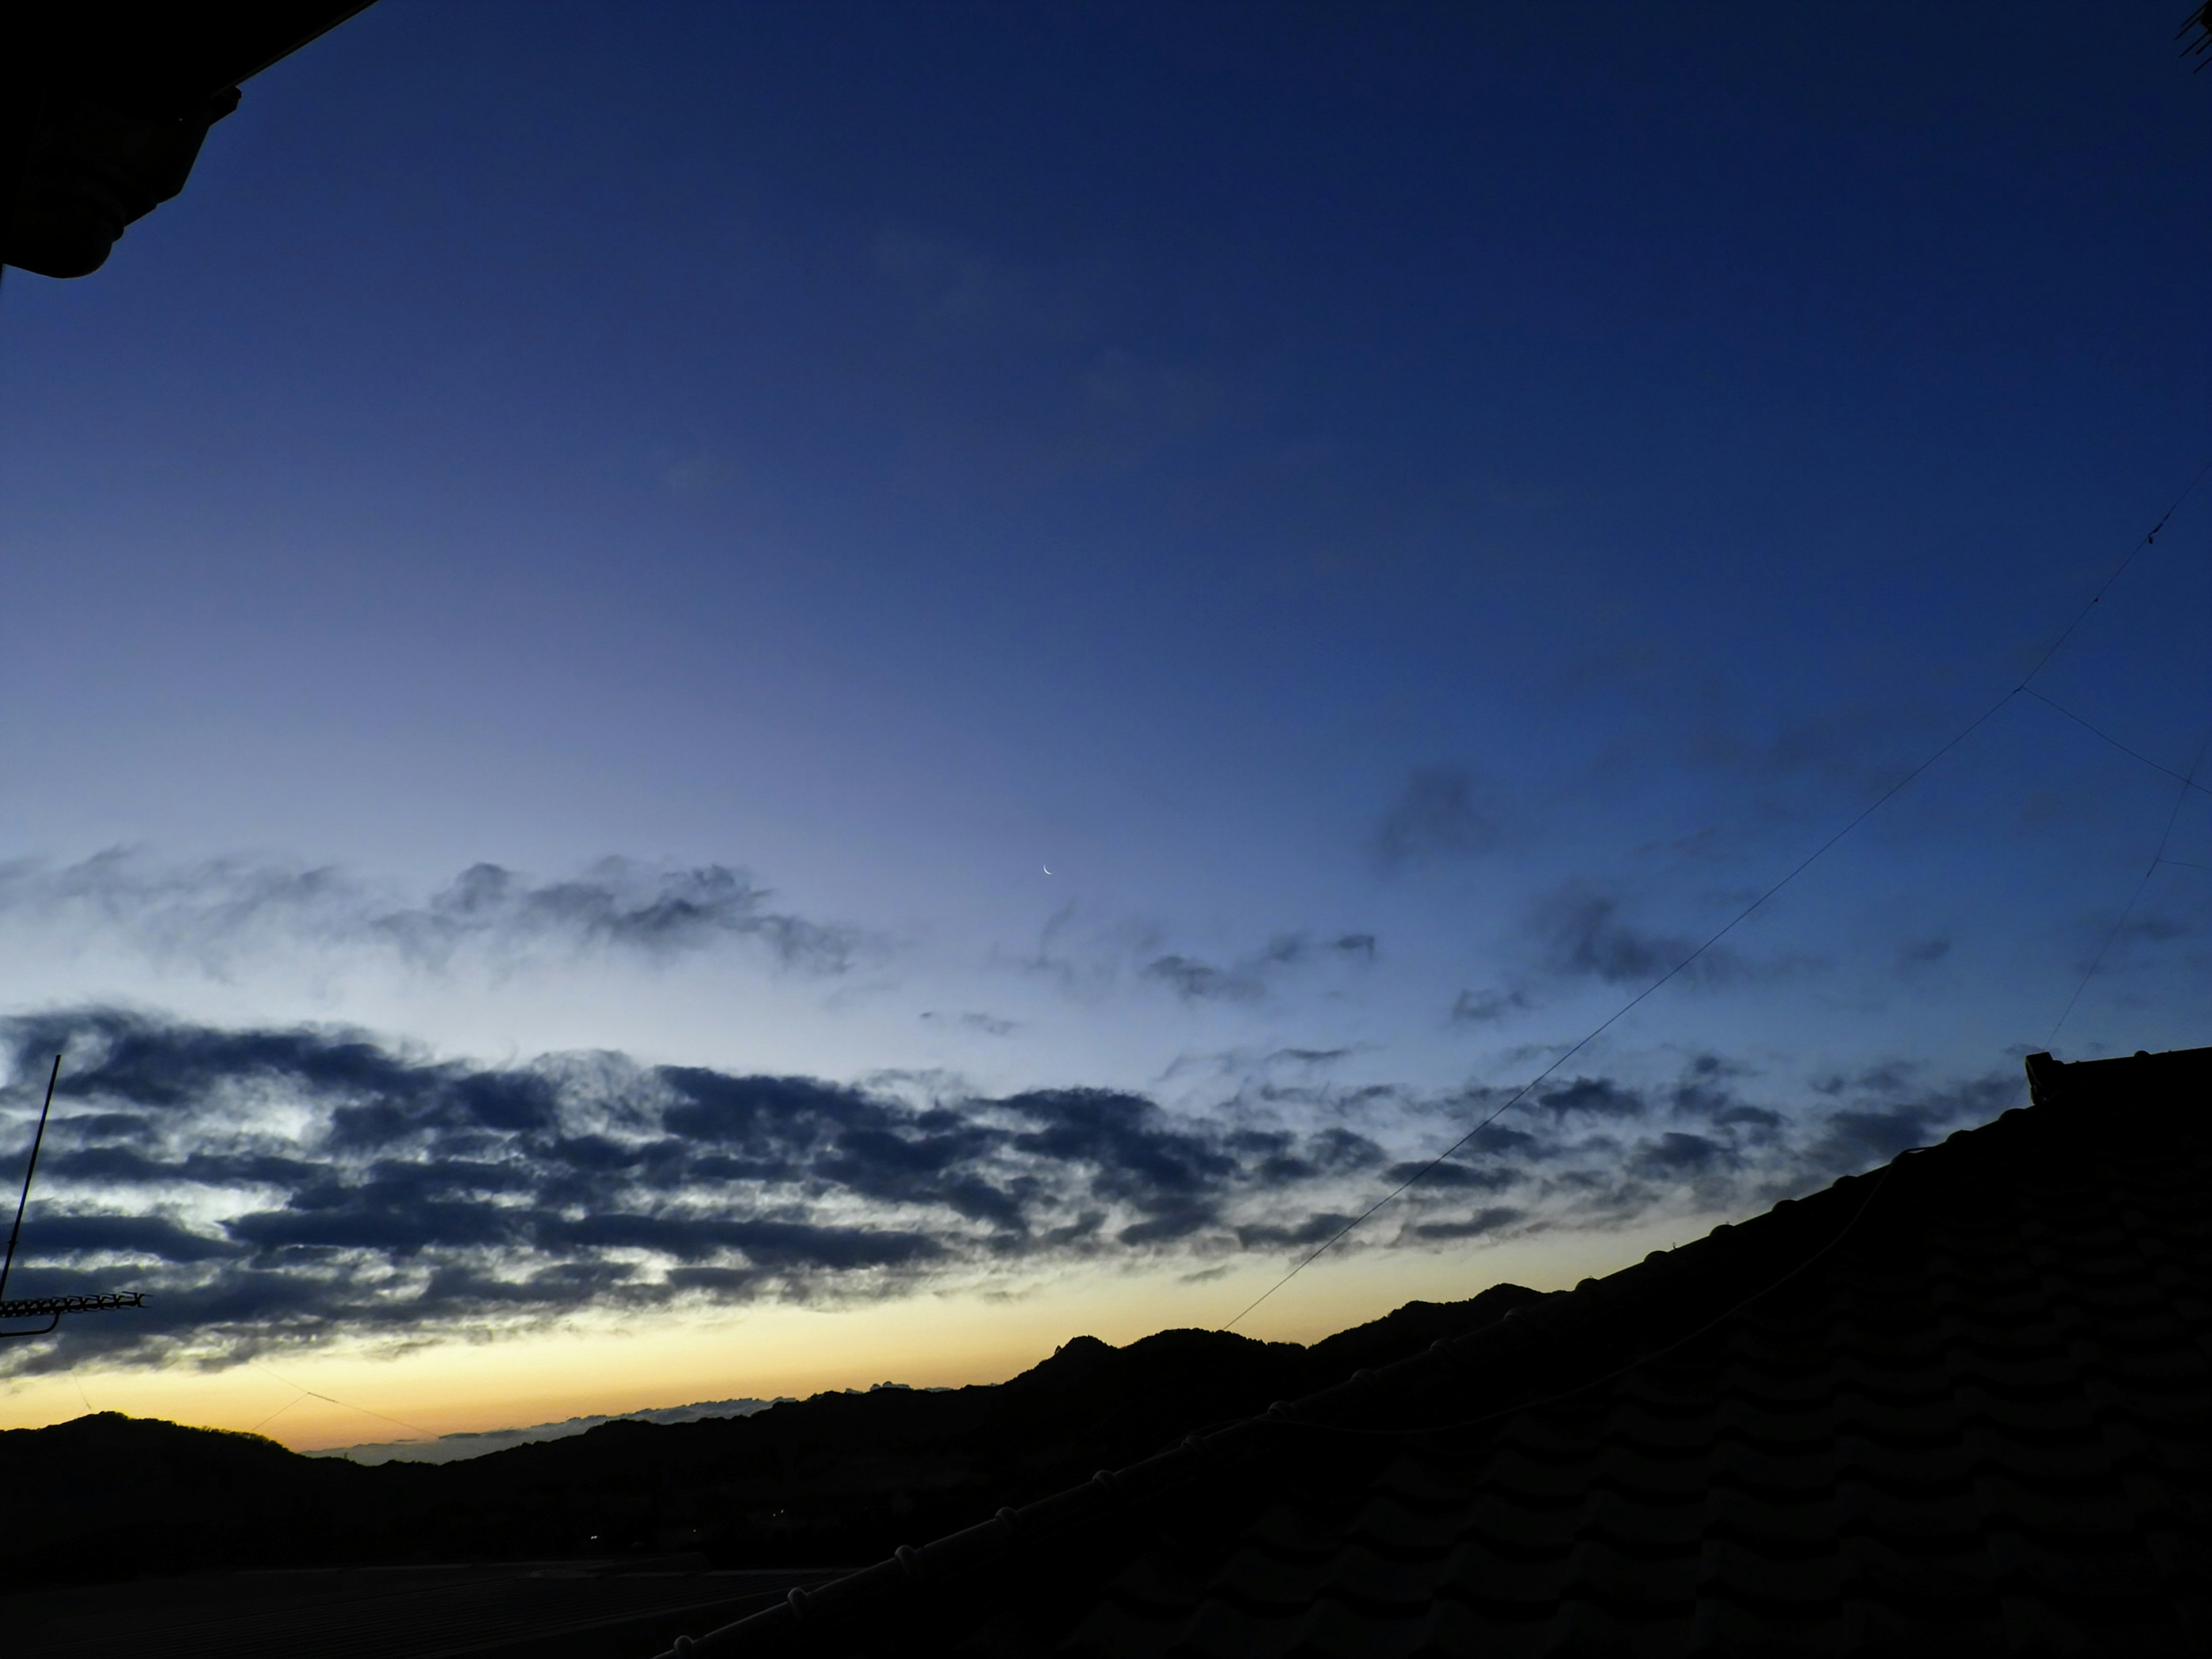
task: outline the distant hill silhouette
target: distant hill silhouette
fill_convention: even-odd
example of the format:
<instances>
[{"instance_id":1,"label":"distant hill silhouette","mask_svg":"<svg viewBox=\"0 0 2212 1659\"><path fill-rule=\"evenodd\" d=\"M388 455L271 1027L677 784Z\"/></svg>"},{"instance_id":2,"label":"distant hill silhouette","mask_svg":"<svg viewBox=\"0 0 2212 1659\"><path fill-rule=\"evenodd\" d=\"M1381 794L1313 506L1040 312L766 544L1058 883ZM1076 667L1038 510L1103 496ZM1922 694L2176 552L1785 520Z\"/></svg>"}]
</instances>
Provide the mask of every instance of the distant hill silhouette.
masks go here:
<instances>
[{"instance_id":1,"label":"distant hill silhouette","mask_svg":"<svg viewBox=\"0 0 2212 1659\"><path fill-rule=\"evenodd\" d=\"M628 1413L574 1417L558 1421L491 1430L453 1432L427 1440L417 1437L392 1441L366 1442L345 1447L320 1449L309 1455L371 1464L396 1460L441 1463L479 1456L522 1444L572 1437L612 1421L636 1420L657 1423L687 1423L702 1419L744 1416L779 1402L774 1400L744 1398L647 1408Z\"/></svg>"},{"instance_id":2,"label":"distant hill silhouette","mask_svg":"<svg viewBox=\"0 0 2212 1659\"><path fill-rule=\"evenodd\" d=\"M393 1462L373 1467L299 1455L262 1437L100 1413L50 1428L0 1432L0 1481L8 1521L0 1589L217 1568L676 1555L722 1567L860 1561L1144 1456L1192 1431L1311 1392L1498 1318L1540 1293L1502 1285L1464 1303L1418 1303L1307 1347L1202 1330L1166 1330L1120 1348L1084 1335L1006 1383L945 1390L886 1389L820 1395L747 1416L676 1424L617 1420L580 1434L441 1465Z\"/></svg>"}]
</instances>

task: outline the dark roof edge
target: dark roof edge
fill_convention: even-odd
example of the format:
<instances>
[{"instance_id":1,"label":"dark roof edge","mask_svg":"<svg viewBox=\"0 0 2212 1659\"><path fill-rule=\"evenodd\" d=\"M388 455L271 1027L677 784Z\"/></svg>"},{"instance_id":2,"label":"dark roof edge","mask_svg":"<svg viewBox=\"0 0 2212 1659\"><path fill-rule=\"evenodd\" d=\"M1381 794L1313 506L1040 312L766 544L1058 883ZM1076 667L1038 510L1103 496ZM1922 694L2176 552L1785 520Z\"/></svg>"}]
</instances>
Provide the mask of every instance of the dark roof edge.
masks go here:
<instances>
[{"instance_id":1,"label":"dark roof edge","mask_svg":"<svg viewBox=\"0 0 2212 1659\"><path fill-rule=\"evenodd\" d=\"M2068 1062L2057 1060L2048 1051L2029 1054L2024 1062L2033 1104L2083 1103L2113 1085L2124 1084L2132 1090L2212 1087L2212 1047L2153 1053L2139 1050L2132 1055Z\"/></svg>"},{"instance_id":2,"label":"dark roof edge","mask_svg":"<svg viewBox=\"0 0 2212 1659\"><path fill-rule=\"evenodd\" d=\"M1187 1435L1178 1444L1120 1470L1100 1470L1090 1481L1017 1508L1002 1508L989 1520L918 1547L902 1547L890 1558L810 1589L793 1589L783 1601L698 1638L681 1637L659 1659L732 1654L860 1613L894 1594L970 1573L1020 1545L1066 1531L1131 1501L1168 1490L1284 1424L1321 1419L1376 1386L1485 1351L1503 1353L1603 1312L1621 1296L1682 1270L1692 1258L1718 1247L1735 1228L1724 1222L1704 1237L1671 1250L1652 1251L1643 1261L1512 1310L1490 1325L1434 1341L1427 1349L1377 1369L1358 1370L1346 1381L1216 1430ZM2144 1060L2160 1062L2155 1083L2212 1080L2212 1048L2067 1064L2040 1053L2025 1057L2032 1103L2037 1108L2080 1097L2083 1087L2120 1081L2118 1067L2141 1077ZM1807 1201L1880 1179L1897 1159L1870 1170L1836 1180ZM1792 1204L1787 1198L1753 1222ZM1977 1133L1958 1130L1949 1139Z\"/></svg>"}]
</instances>

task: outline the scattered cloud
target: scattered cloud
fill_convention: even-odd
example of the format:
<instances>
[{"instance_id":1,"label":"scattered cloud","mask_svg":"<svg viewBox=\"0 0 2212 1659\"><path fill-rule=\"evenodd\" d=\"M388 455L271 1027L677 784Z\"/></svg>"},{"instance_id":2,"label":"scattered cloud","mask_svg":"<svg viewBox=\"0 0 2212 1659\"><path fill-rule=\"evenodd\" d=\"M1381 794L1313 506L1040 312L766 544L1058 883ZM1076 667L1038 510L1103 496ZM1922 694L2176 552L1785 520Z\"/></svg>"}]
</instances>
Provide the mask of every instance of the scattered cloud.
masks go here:
<instances>
[{"instance_id":1,"label":"scattered cloud","mask_svg":"<svg viewBox=\"0 0 2212 1659\"><path fill-rule=\"evenodd\" d=\"M1518 988L1491 988L1481 990L1463 989L1454 1001L1449 1018L1455 1024L1486 1024L1498 1022L1513 1013L1526 1011L1533 1005L1525 991Z\"/></svg>"},{"instance_id":2,"label":"scattered cloud","mask_svg":"<svg viewBox=\"0 0 2212 1659\"><path fill-rule=\"evenodd\" d=\"M1540 901L1528 915L1527 927L1543 969L1565 977L1595 978L1609 984L1640 986L1656 980L1691 957L1696 940L1644 927L1629 918L1627 903L1620 896L1583 881L1565 883ZM1740 977L1743 969L1741 959L1720 945L1701 952L1683 973L1685 977L1708 984Z\"/></svg>"},{"instance_id":3,"label":"scattered cloud","mask_svg":"<svg viewBox=\"0 0 2212 1659\"><path fill-rule=\"evenodd\" d=\"M1933 936L1906 941L1898 951L1898 963L1900 969L1905 970L1931 966L1948 957L1953 947L1953 939L1944 936Z\"/></svg>"},{"instance_id":4,"label":"scattered cloud","mask_svg":"<svg viewBox=\"0 0 2212 1659\"><path fill-rule=\"evenodd\" d=\"M1561 1115L1571 1115L1601 1118L1631 1118L1644 1116L1649 1106L1642 1092L1607 1079L1577 1078L1565 1083L1552 1085L1534 1095L1536 1104L1545 1110Z\"/></svg>"},{"instance_id":5,"label":"scattered cloud","mask_svg":"<svg viewBox=\"0 0 2212 1659\"><path fill-rule=\"evenodd\" d=\"M919 1017L923 1022L937 1025L953 1027L992 1036L1006 1036L1020 1028L1018 1022L979 1012L969 1012L956 1013L925 1011Z\"/></svg>"},{"instance_id":6,"label":"scattered cloud","mask_svg":"<svg viewBox=\"0 0 2212 1659\"><path fill-rule=\"evenodd\" d=\"M1412 770L1375 830L1371 844L1377 860L1386 870L1395 871L1425 863L1463 860L1495 851L1505 840L1500 812L1484 799L1473 773L1457 766L1436 766Z\"/></svg>"},{"instance_id":7,"label":"scattered cloud","mask_svg":"<svg viewBox=\"0 0 2212 1659\"><path fill-rule=\"evenodd\" d=\"M893 226L878 233L866 262L893 323L874 359L895 396L904 392L915 463L991 470L1001 484L1011 479L1036 486L1071 476L1110 475L1139 465L1166 447L1187 443L1215 428L1238 400L1208 365L1130 350L1116 315L1123 307L1121 286L1109 270L1097 265L1048 265L1012 261L971 240ZM1005 395L981 406L972 398L932 395L952 386L972 388L980 362L1001 367ZM967 412L948 420L948 408Z\"/></svg>"},{"instance_id":8,"label":"scattered cloud","mask_svg":"<svg viewBox=\"0 0 2212 1659\"><path fill-rule=\"evenodd\" d=\"M214 969L275 943L386 950L414 966L443 967L467 950L503 959L605 951L660 960L736 942L763 952L780 968L809 974L841 975L872 946L859 929L809 919L773 906L774 893L739 868L720 865L665 867L611 856L568 878L543 881L490 862L473 865L427 898L413 900L384 892L341 869L236 859L172 865L134 849L115 848L72 865L21 860L0 865L0 916L85 926L163 957L190 957Z\"/></svg>"},{"instance_id":9,"label":"scattered cloud","mask_svg":"<svg viewBox=\"0 0 2212 1659\"><path fill-rule=\"evenodd\" d=\"M1917 747L1928 742L1943 717L1932 708L1901 702L1851 704L1824 709L1816 714L1776 719L1762 717L1755 702L1723 697L1703 706L1685 755L1693 764L1717 767L1767 786L1814 780L1860 794L1887 787L1910 766Z\"/></svg>"},{"instance_id":10,"label":"scattered cloud","mask_svg":"<svg viewBox=\"0 0 2212 1659\"><path fill-rule=\"evenodd\" d=\"M1076 286L1011 264L965 240L887 225L878 231L869 250L869 264L878 277L899 298L911 328L934 345L969 348L979 339L1031 347L1074 343L1092 331L1094 307Z\"/></svg>"},{"instance_id":11,"label":"scattered cloud","mask_svg":"<svg viewBox=\"0 0 2212 1659\"><path fill-rule=\"evenodd\" d=\"M1691 1056L1670 1083L1641 1085L1614 1078L1578 1077L1530 1095L1522 1108L1483 1125L1441 1163L1405 1158L1382 1171L1390 1184L1411 1182L1396 1237L1401 1244L1626 1224L1656 1212L1686 1214L1750 1211L1884 1161L1908 1146L1928 1144L1953 1129L1985 1121L2024 1098L2024 1080L2013 1071L1962 1079L1936 1079L1909 1062L1892 1061L1815 1084L1811 1100L1773 1105L1745 1099L1736 1091L1750 1070L1708 1052ZM1512 1098L1498 1090L1470 1091L1458 1103L1462 1116L1480 1122Z\"/></svg>"},{"instance_id":12,"label":"scattered cloud","mask_svg":"<svg viewBox=\"0 0 2212 1659\"><path fill-rule=\"evenodd\" d=\"M1322 1048L1291 1046L1267 1048L1235 1047L1216 1051L1180 1054L1159 1075L1163 1082L1194 1075L1265 1082L1285 1077L1310 1078L1364 1051L1364 1045L1347 1045Z\"/></svg>"},{"instance_id":13,"label":"scattered cloud","mask_svg":"<svg viewBox=\"0 0 2212 1659\"><path fill-rule=\"evenodd\" d=\"M1420 1239L1433 1242L1454 1241L1485 1236L1515 1225L1527 1219L1527 1212L1510 1206L1491 1206L1460 1219L1416 1223L1408 1231Z\"/></svg>"},{"instance_id":14,"label":"scattered cloud","mask_svg":"<svg viewBox=\"0 0 2212 1659\"><path fill-rule=\"evenodd\" d=\"M1186 1000L1255 1000L1265 993L1258 976L1215 966L1177 953L1157 957L1142 969L1145 977L1164 982Z\"/></svg>"},{"instance_id":15,"label":"scattered cloud","mask_svg":"<svg viewBox=\"0 0 2212 1659\"><path fill-rule=\"evenodd\" d=\"M1328 961L1371 963L1376 957L1377 941L1372 933L1352 933L1317 939L1306 933L1279 934L1261 951L1223 965L1176 952L1152 958L1139 970L1142 977L1165 985L1186 1001L1257 1001L1266 995L1272 981L1284 972Z\"/></svg>"},{"instance_id":16,"label":"scattered cloud","mask_svg":"<svg viewBox=\"0 0 2212 1659\"><path fill-rule=\"evenodd\" d=\"M1801 1155L1807 1184L1887 1159L1911 1147L1931 1145L1955 1128L1985 1121L2024 1100L2025 1085L2018 1073L2002 1073L1959 1081L1927 1079L1911 1063L1890 1062L1868 1067L1856 1077L1828 1079L1821 1091L1846 1103L1822 1117L1817 1133L1808 1138Z\"/></svg>"}]
</instances>

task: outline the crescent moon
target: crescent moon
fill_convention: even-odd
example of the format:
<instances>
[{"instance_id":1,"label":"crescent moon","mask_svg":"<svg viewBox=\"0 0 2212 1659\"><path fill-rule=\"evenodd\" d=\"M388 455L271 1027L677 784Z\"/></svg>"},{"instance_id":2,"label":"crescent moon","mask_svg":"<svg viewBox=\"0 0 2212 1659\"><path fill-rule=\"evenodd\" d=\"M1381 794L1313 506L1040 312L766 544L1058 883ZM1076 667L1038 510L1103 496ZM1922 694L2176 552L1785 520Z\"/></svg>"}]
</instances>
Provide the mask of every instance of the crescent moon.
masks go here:
<instances>
[{"instance_id":1,"label":"crescent moon","mask_svg":"<svg viewBox=\"0 0 2212 1659\"><path fill-rule=\"evenodd\" d=\"M1048 866L1041 866L1044 873L1048 876L1052 874Z\"/></svg>"}]
</instances>

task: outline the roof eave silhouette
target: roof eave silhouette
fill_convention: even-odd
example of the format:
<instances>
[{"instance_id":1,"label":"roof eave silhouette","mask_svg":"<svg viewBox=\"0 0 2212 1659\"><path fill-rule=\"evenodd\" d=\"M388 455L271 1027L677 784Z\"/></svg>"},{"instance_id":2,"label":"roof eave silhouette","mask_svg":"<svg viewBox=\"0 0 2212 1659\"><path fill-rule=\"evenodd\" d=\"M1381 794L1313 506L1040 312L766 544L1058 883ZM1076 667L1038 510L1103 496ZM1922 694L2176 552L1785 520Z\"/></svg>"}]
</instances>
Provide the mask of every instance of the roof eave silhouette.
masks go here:
<instances>
[{"instance_id":1,"label":"roof eave silhouette","mask_svg":"<svg viewBox=\"0 0 2212 1659\"><path fill-rule=\"evenodd\" d=\"M127 226L181 191L210 127L238 106L240 83L367 8L371 0L258 0L253 3L203 5L77 4L10 8L0 25L0 263L54 278L76 278L100 269Z\"/></svg>"}]
</instances>

